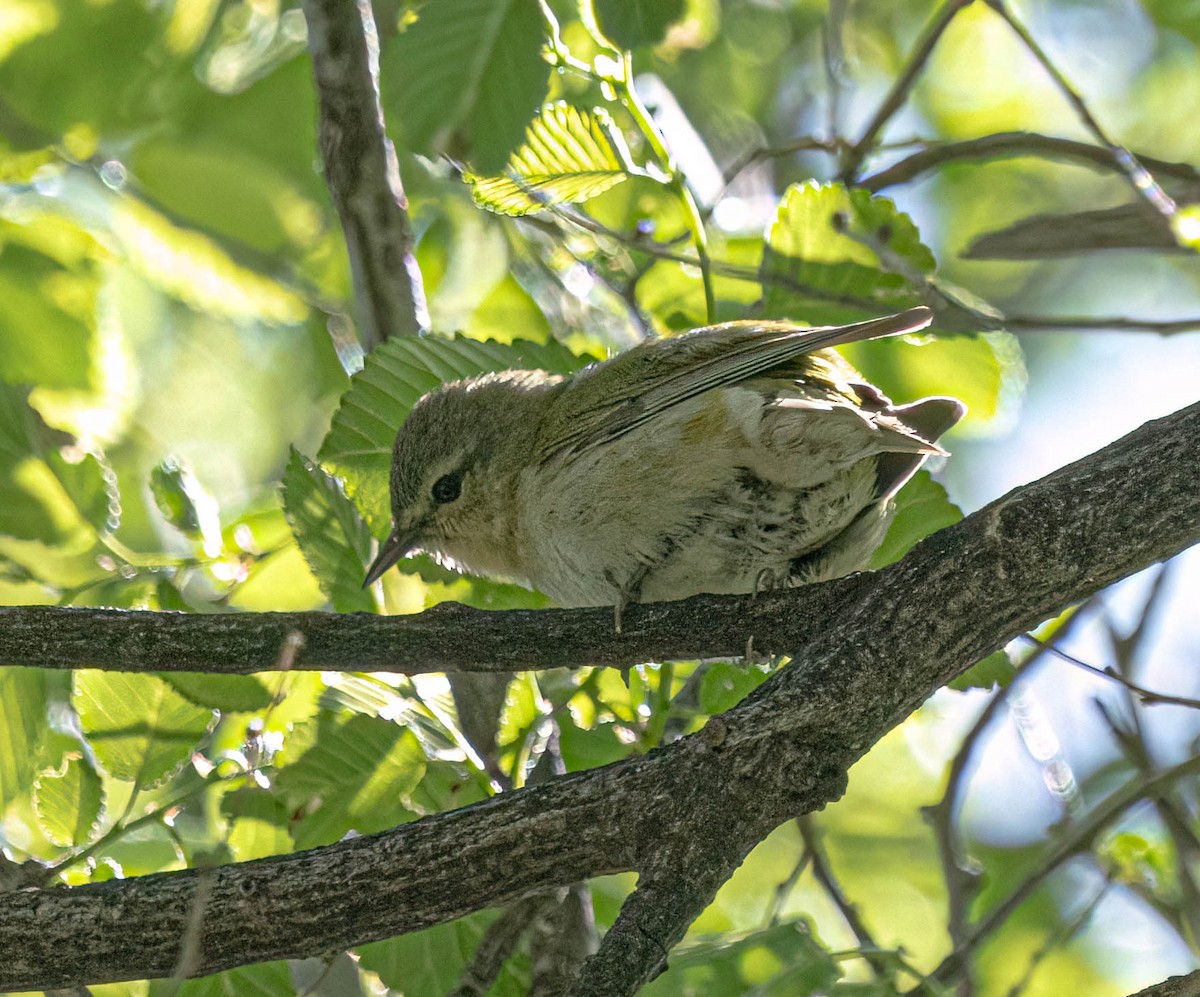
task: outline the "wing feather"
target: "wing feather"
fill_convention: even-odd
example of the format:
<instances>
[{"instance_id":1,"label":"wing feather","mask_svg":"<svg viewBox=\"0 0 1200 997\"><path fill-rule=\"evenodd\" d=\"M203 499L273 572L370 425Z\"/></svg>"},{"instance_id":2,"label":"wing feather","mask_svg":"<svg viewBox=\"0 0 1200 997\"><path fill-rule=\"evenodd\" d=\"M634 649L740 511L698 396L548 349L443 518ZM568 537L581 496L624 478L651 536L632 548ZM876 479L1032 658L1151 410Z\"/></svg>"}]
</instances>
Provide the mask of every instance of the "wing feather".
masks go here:
<instances>
[{"instance_id":1,"label":"wing feather","mask_svg":"<svg viewBox=\"0 0 1200 997\"><path fill-rule=\"evenodd\" d=\"M915 332L929 325L933 315L927 307L917 307L903 312L848 325L804 328L781 322L732 322L700 329L674 339L651 341L579 373L556 400L554 416L546 422L539 444L544 460L563 450L580 451L607 443L645 424L665 410L711 389L730 386L782 366L802 355L842 344Z\"/></svg>"}]
</instances>

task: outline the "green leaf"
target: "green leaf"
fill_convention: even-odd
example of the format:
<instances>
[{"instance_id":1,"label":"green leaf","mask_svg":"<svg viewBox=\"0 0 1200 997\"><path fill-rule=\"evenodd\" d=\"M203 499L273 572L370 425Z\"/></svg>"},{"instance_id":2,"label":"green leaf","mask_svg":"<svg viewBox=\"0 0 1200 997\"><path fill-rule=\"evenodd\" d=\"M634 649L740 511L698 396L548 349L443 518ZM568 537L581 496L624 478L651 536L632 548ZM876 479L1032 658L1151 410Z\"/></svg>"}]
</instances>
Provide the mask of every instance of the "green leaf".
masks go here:
<instances>
[{"instance_id":1,"label":"green leaf","mask_svg":"<svg viewBox=\"0 0 1200 997\"><path fill-rule=\"evenodd\" d=\"M151 982L148 997L251 997L288 997L296 993L288 963L280 961L241 967L201 978L180 982L176 980L160 980Z\"/></svg>"},{"instance_id":2,"label":"green leaf","mask_svg":"<svg viewBox=\"0 0 1200 997\"><path fill-rule=\"evenodd\" d=\"M733 997L751 992L762 997L800 997L828 990L842 975L830 954L817 942L807 921L797 920L731 939L724 935L683 947L672 953L669 970L641 991L647 997L668 997L701 993L709 997Z\"/></svg>"},{"instance_id":3,"label":"green leaf","mask_svg":"<svg viewBox=\"0 0 1200 997\"><path fill-rule=\"evenodd\" d=\"M160 673L160 678L196 705L225 712L236 713L256 712L266 708L272 701L273 695L258 678L248 675L228 675L194 672Z\"/></svg>"},{"instance_id":4,"label":"green leaf","mask_svg":"<svg viewBox=\"0 0 1200 997\"><path fill-rule=\"evenodd\" d=\"M69 441L69 437L50 429L27 403L28 390L0 383L0 534L48 542L63 541L79 528L78 517L43 458L48 451Z\"/></svg>"},{"instance_id":5,"label":"green leaf","mask_svg":"<svg viewBox=\"0 0 1200 997\"><path fill-rule=\"evenodd\" d=\"M41 669L6 667L0 670L0 816L7 809L8 805L25 794L33 783L37 765L37 753L43 732L47 728L45 674Z\"/></svg>"},{"instance_id":6,"label":"green leaf","mask_svg":"<svg viewBox=\"0 0 1200 997\"><path fill-rule=\"evenodd\" d=\"M736 705L769 677L769 673L756 666L731 662L716 662L709 666L701 680L699 697L701 710L711 715L724 712Z\"/></svg>"},{"instance_id":7,"label":"green leaf","mask_svg":"<svg viewBox=\"0 0 1200 997\"><path fill-rule=\"evenodd\" d=\"M957 691L965 691L972 688L991 689L995 687L1006 688L1016 674L1016 670L1005 650L1000 649L978 662L964 673L949 683L949 687Z\"/></svg>"},{"instance_id":8,"label":"green leaf","mask_svg":"<svg viewBox=\"0 0 1200 997\"><path fill-rule=\"evenodd\" d=\"M324 592L338 612L371 611L375 608L373 596L361 586L366 566L371 560L371 532L337 480L293 448L281 485L282 500L285 514L303 554Z\"/></svg>"},{"instance_id":9,"label":"green leaf","mask_svg":"<svg viewBox=\"0 0 1200 997\"><path fill-rule=\"evenodd\" d=\"M230 825L226 840L237 861L244 861L292 851L292 840L288 832L289 814L282 801L272 792L255 787L248 787L226 794L222 800L221 809Z\"/></svg>"},{"instance_id":10,"label":"green leaf","mask_svg":"<svg viewBox=\"0 0 1200 997\"><path fill-rule=\"evenodd\" d=\"M85 389L92 387L95 370L92 353L95 338L96 300L100 279L88 269L69 268L38 251L13 242L0 243L0 319L0 340L5 344L0 353L0 378L13 383L24 382L56 388ZM17 234L15 226L5 226L9 235Z\"/></svg>"},{"instance_id":11,"label":"green leaf","mask_svg":"<svg viewBox=\"0 0 1200 997\"><path fill-rule=\"evenodd\" d=\"M655 45L663 40L671 24L682 18L686 10L686 0L583 0L583 14L585 23L589 23L619 49L626 50Z\"/></svg>"},{"instance_id":12,"label":"green leaf","mask_svg":"<svg viewBox=\"0 0 1200 997\"><path fill-rule=\"evenodd\" d=\"M356 950L362 967L378 975L386 986L407 994L444 994L454 991L460 983L469 960L481 941L488 926L497 916L497 911L482 911L421 931L361 946ZM522 997L530 992L530 969L528 956L520 953L505 961L498 977L487 992L490 997Z\"/></svg>"},{"instance_id":13,"label":"green leaf","mask_svg":"<svg viewBox=\"0 0 1200 997\"><path fill-rule=\"evenodd\" d=\"M103 458L95 454L84 453L77 448L64 448L46 453L45 460L47 465L74 504L79 514L98 533L114 531L119 525L121 509L121 497L115 473Z\"/></svg>"},{"instance_id":14,"label":"green leaf","mask_svg":"<svg viewBox=\"0 0 1200 997\"><path fill-rule=\"evenodd\" d=\"M896 209L892 201L860 189L848 190L840 184L820 184L813 181L788 187L769 231L762 266L765 317L793 318L820 325L853 321L917 305L923 300L914 282L934 272L934 260L909 217Z\"/></svg>"},{"instance_id":15,"label":"green leaf","mask_svg":"<svg viewBox=\"0 0 1200 997\"><path fill-rule=\"evenodd\" d=\"M415 818L415 814L400 801L422 781L427 759L414 733L388 720L359 713L340 720L326 711L319 716L317 741L294 762L282 768L276 784L295 807L315 805L294 830L296 846L302 848L336 841L352 828L361 833L372 833Z\"/></svg>"},{"instance_id":16,"label":"green leaf","mask_svg":"<svg viewBox=\"0 0 1200 997\"><path fill-rule=\"evenodd\" d=\"M582 202L600 194L626 179L634 170L622 137L605 111L598 109L588 112L562 102L545 106L527 129L524 141L510 158L506 175L480 176L467 172L463 179L471 185L475 201L483 207L501 214L519 216L538 212L557 204Z\"/></svg>"},{"instance_id":17,"label":"green leaf","mask_svg":"<svg viewBox=\"0 0 1200 997\"><path fill-rule=\"evenodd\" d=\"M89 761L76 755L67 757L61 769L43 774L34 787L34 807L43 831L52 842L63 847L81 846L89 841L100 816L103 799L103 790L101 778Z\"/></svg>"},{"instance_id":18,"label":"green leaf","mask_svg":"<svg viewBox=\"0 0 1200 997\"><path fill-rule=\"evenodd\" d=\"M555 340L542 344L521 340L508 344L475 341L459 337L405 337L389 339L368 356L363 370L355 375L332 421L331 428L318 455L321 464L345 480L346 490L366 517L375 536L384 536L390 527L388 489L391 453L396 432L417 399L443 382L506 368L538 368L557 373L570 373L586 363Z\"/></svg>"},{"instance_id":19,"label":"green leaf","mask_svg":"<svg viewBox=\"0 0 1200 997\"><path fill-rule=\"evenodd\" d=\"M73 701L84 734L104 769L115 778L133 781L139 787L149 786L182 765L215 721L212 711L194 705L156 676L81 670L74 673Z\"/></svg>"},{"instance_id":20,"label":"green leaf","mask_svg":"<svg viewBox=\"0 0 1200 997\"><path fill-rule=\"evenodd\" d=\"M409 149L434 154L446 151L467 159L482 173L498 173L520 141L526 125L548 93L549 68L541 56L545 28L537 0L445 0L424 4L416 21L409 24L387 44L380 56L381 86L388 119L401 122Z\"/></svg>"},{"instance_id":21,"label":"green leaf","mask_svg":"<svg viewBox=\"0 0 1200 997\"><path fill-rule=\"evenodd\" d=\"M962 511L950 501L943 486L932 479L928 471L921 470L902 488L895 498L896 512L883 543L876 551L871 562L872 569L877 569L899 560L922 539L962 519Z\"/></svg>"}]
</instances>

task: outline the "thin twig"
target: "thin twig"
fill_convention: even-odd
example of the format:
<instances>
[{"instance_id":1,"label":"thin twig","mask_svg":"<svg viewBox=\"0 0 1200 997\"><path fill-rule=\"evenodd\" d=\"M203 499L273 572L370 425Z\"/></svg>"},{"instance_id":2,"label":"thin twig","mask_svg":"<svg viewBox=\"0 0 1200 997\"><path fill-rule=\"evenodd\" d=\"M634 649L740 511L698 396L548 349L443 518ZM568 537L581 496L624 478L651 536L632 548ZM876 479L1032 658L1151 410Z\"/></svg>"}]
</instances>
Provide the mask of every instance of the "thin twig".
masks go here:
<instances>
[{"instance_id":1,"label":"thin twig","mask_svg":"<svg viewBox=\"0 0 1200 997\"><path fill-rule=\"evenodd\" d=\"M1143 687L1130 680L1111 667L1102 668L1084 661L1072 655L1053 644L1045 642L1031 634L1025 634L1023 639L1067 662L1091 673L1117 683L1139 696L1141 702L1147 705L1157 705L1162 704L1183 706L1194 709L1200 709L1200 700L1160 692Z\"/></svg>"},{"instance_id":2,"label":"thin twig","mask_svg":"<svg viewBox=\"0 0 1200 997\"><path fill-rule=\"evenodd\" d=\"M887 959L862 919L855 905L848 899L834 875L812 815L799 816L796 821L803 844L810 859L814 878L831 900L857 941L860 952L880 980L891 981L893 975Z\"/></svg>"},{"instance_id":3,"label":"thin twig","mask_svg":"<svg viewBox=\"0 0 1200 997\"><path fill-rule=\"evenodd\" d=\"M1150 173L1127 148L1111 139L1090 111L1080 94L1048 56L1025 26L1009 9L1004 0L985 0L989 6L1005 21L1052 79L1090 132L1109 150L1115 162L1136 192L1164 217L1171 218L1177 213L1176 202L1166 194Z\"/></svg>"},{"instance_id":4,"label":"thin twig","mask_svg":"<svg viewBox=\"0 0 1200 997\"><path fill-rule=\"evenodd\" d=\"M1006 315L1003 324L1006 329L1020 332L1098 330L1155 332L1164 335L1200 330L1200 317L1171 320L1145 320L1122 317L1107 317Z\"/></svg>"},{"instance_id":5,"label":"thin twig","mask_svg":"<svg viewBox=\"0 0 1200 997\"><path fill-rule=\"evenodd\" d=\"M867 126L859 140L847 151L838 176L846 183L853 183L864 160L875 144L880 133L887 123L904 104L937 43L956 15L963 9L971 4L974 0L947 0L927 25L905 68Z\"/></svg>"},{"instance_id":6,"label":"thin twig","mask_svg":"<svg viewBox=\"0 0 1200 997\"><path fill-rule=\"evenodd\" d=\"M954 161L1003 158L1040 157L1053 160L1076 161L1123 173L1110 148L1080 141L1037 133L1016 131L995 133L964 141L927 143L919 150L891 165L862 179L858 185L874 192L911 181L923 173ZM1138 155L1138 160L1157 173L1190 184L1200 184L1200 172L1191 164L1169 161Z\"/></svg>"},{"instance_id":7,"label":"thin twig","mask_svg":"<svg viewBox=\"0 0 1200 997\"><path fill-rule=\"evenodd\" d=\"M931 983L947 983L955 978L963 962L985 938L989 936L1058 868L1069 859L1087 849L1110 822L1126 810L1145 799L1153 799L1164 793L1178 780L1200 774L1200 756L1190 758L1149 780L1132 779L1105 799L1049 849L1040 866L1003 900L990 909L972 929L963 943L944 959L929 977ZM923 983L911 993L925 992Z\"/></svg>"}]
</instances>

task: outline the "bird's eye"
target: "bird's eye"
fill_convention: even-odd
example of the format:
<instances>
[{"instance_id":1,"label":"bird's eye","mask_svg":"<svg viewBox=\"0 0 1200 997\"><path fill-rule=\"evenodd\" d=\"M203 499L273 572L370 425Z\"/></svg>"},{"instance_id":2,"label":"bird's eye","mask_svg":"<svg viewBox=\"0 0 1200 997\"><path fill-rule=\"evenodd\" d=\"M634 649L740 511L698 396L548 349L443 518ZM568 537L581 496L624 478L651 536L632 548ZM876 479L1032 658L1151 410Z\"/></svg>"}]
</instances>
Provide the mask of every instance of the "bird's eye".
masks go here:
<instances>
[{"instance_id":1,"label":"bird's eye","mask_svg":"<svg viewBox=\"0 0 1200 997\"><path fill-rule=\"evenodd\" d=\"M459 498L461 491L461 473L451 473L442 476L435 481L432 487L432 496L435 502L439 504L451 503Z\"/></svg>"}]
</instances>

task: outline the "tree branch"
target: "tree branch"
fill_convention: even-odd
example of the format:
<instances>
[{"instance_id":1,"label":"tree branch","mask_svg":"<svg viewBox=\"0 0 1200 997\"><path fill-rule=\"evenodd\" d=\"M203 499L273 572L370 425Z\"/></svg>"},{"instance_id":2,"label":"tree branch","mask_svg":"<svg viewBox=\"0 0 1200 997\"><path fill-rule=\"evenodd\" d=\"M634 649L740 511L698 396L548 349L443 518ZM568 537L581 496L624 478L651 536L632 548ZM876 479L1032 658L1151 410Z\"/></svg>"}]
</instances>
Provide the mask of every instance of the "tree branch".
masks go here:
<instances>
[{"instance_id":1,"label":"tree branch","mask_svg":"<svg viewBox=\"0 0 1200 997\"><path fill-rule=\"evenodd\" d=\"M1142 427L1117 443L1010 494L922 543L906 559L879 572L764 600L714 599L641 607L626 619L642 636L613 635L608 610L540 613L541 633L520 614L493 614L517 626L505 661L536 661L538 648L563 643L556 664L584 663L595 649L632 663L644 645L686 621L699 631L661 648L666 657L695 652L707 638L735 648L754 633L756 649L791 653L797 659L701 731L648 754L328 847L203 871L189 870L69 888L22 890L0 896L1 989L37 989L171 974L204 877L195 973L209 973L246 962L308 955L412 931L591 876L637 870L641 881L599 953L585 964L578 992L628 994L651 976L691 919L746 853L777 825L840 797L850 765L945 682L1018 634L1113 582L1177 553L1200 539L1200 403ZM487 632L483 615L443 612L432 621L455 620L464 633L442 632L441 667L484 658L473 639ZM572 627L604 616L608 632L603 642L580 641ZM53 660L53 632L38 645L5 646L7 660L20 660L26 649ZM217 617L226 630L262 628L263 617ZM385 634L400 644L414 621L397 618ZM344 643L340 667L371 668ZM811 620L795 611L826 600L828 614ZM431 648L431 613L413 619ZM131 641L131 650L153 657L153 646ZM148 614L159 621L187 621L187 616ZM758 633L774 619L770 642Z\"/></svg>"},{"instance_id":2,"label":"tree branch","mask_svg":"<svg viewBox=\"0 0 1200 997\"><path fill-rule=\"evenodd\" d=\"M367 351L392 334L412 334L429 325L423 286L413 249L413 238L394 148L385 133L378 89L378 40L370 0L304 0L310 50L319 101L319 140L326 180L344 230L356 292L361 342Z\"/></svg>"}]
</instances>

